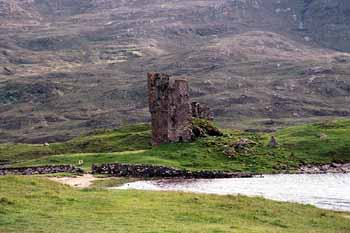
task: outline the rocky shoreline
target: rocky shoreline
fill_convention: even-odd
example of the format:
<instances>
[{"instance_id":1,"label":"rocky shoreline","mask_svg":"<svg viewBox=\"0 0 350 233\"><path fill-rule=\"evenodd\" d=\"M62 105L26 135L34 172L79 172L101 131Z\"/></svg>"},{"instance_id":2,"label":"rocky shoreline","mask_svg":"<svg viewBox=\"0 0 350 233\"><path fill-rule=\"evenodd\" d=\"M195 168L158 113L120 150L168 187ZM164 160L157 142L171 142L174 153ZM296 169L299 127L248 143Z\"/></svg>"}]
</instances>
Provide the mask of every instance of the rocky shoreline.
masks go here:
<instances>
[{"instance_id":1,"label":"rocky shoreline","mask_svg":"<svg viewBox=\"0 0 350 233\"><path fill-rule=\"evenodd\" d=\"M306 165L304 165L299 168L297 173L300 174L318 174L337 173L350 173L350 163L343 163L345 164L337 163L330 163L332 164L316 165L312 164Z\"/></svg>"},{"instance_id":2,"label":"rocky shoreline","mask_svg":"<svg viewBox=\"0 0 350 233\"><path fill-rule=\"evenodd\" d=\"M92 174L101 174L116 177L125 177L148 178L174 178L197 179L235 178L249 178L261 175L256 173L242 172L207 171L193 171L177 169L163 166L126 164L116 163L111 164L92 165ZM9 175L30 175L43 174L66 173L84 173L84 171L71 165L59 165L55 166L20 167L13 167L0 168L0 176ZM303 165L297 171L283 170L273 174L323 174L346 173L350 173L350 163L346 163L342 164L338 163L330 163L332 164L317 165L313 164Z\"/></svg>"}]
</instances>

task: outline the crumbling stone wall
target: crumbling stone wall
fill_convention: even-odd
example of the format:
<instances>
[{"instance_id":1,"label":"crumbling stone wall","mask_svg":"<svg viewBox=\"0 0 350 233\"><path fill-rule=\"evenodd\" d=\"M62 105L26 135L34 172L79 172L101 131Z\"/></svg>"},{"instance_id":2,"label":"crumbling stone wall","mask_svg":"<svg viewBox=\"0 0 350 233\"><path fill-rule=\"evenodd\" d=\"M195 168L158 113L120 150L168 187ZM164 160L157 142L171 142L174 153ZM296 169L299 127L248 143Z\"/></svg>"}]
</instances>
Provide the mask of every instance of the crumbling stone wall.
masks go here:
<instances>
[{"instance_id":1,"label":"crumbling stone wall","mask_svg":"<svg viewBox=\"0 0 350 233\"><path fill-rule=\"evenodd\" d=\"M148 73L148 80L149 102L149 109L151 114L152 128L152 145L158 145L171 142L184 142L192 140L196 135L193 131L192 118L197 118L209 120L213 120L214 118L210 108L197 102L190 102L188 81L181 79L171 79L167 74L153 73Z\"/></svg>"},{"instance_id":2,"label":"crumbling stone wall","mask_svg":"<svg viewBox=\"0 0 350 233\"><path fill-rule=\"evenodd\" d=\"M115 163L113 164L92 165L92 174L101 174L108 175L116 177L147 177L170 178L200 178L204 179L223 178L243 178L253 177L253 174L249 173L232 172L214 171L193 171L183 170L161 166L145 165L137 165Z\"/></svg>"},{"instance_id":3,"label":"crumbling stone wall","mask_svg":"<svg viewBox=\"0 0 350 233\"><path fill-rule=\"evenodd\" d=\"M27 167L6 168L0 168L0 176L9 175L28 175L43 174L64 173L81 173L84 171L79 168L69 165L59 165L55 166L47 166Z\"/></svg>"},{"instance_id":4,"label":"crumbling stone wall","mask_svg":"<svg viewBox=\"0 0 350 233\"><path fill-rule=\"evenodd\" d=\"M210 120L213 120L214 118L213 114L209 107L205 105L201 104L197 102L193 102L191 103L192 113L192 117L195 118Z\"/></svg>"},{"instance_id":5,"label":"crumbling stone wall","mask_svg":"<svg viewBox=\"0 0 350 233\"><path fill-rule=\"evenodd\" d=\"M178 79L171 79L167 74L153 73L149 73L148 76L149 103L149 107L151 115L152 127L152 145L159 145L164 143L186 141L190 141L192 138L192 123L191 125L192 116L188 84L186 80Z\"/></svg>"}]
</instances>

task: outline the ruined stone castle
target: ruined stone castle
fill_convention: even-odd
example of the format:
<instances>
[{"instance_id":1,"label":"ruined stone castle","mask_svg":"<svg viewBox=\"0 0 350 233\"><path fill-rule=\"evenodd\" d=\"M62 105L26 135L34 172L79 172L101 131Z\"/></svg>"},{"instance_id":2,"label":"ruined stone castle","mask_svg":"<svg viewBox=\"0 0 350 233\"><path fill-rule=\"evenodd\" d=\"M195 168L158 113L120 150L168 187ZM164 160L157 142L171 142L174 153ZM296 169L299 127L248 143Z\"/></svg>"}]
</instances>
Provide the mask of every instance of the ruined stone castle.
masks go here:
<instances>
[{"instance_id":1,"label":"ruined stone castle","mask_svg":"<svg viewBox=\"0 0 350 233\"><path fill-rule=\"evenodd\" d=\"M152 145L159 145L164 143L177 142L187 142L193 140L192 123L192 117L213 120L213 115L208 107L202 105L196 102L191 103L190 99L188 82L183 79L175 79L165 74L155 73L148 73L149 110L151 114L152 128Z\"/></svg>"}]
</instances>

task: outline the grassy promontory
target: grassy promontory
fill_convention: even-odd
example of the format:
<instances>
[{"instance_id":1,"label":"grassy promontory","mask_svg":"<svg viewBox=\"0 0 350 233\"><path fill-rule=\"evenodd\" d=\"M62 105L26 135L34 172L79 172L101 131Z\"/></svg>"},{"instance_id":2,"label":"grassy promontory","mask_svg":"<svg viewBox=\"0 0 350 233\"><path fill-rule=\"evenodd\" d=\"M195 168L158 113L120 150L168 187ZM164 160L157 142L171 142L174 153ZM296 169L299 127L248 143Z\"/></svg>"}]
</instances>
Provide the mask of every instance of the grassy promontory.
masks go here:
<instances>
[{"instance_id":1,"label":"grassy promontory","mask_svg":"<svg viewBox=\"0 0 350 233\"><path fill-rule=\"evenodd\" d=\"M254 133L229 130L224 130L224 137L210 137L202 138L190 143L180 143L164 145L154 148L149 145L150 137L150 129L148 125L142 124L127 126L120 129L105 131L77 138L67 142L47 145L0 144L0 160L6 160L14 166L25 166L55 164L71 164L76 165L80 159L84 161L83 167L89 170L92 164L111 163L117 162L135 164L145 164L162 165L193 170L212 170L241 171L265 173L278 172L282 170L295 170L302 164L322 164L336 162L350 162L350 120L338 120L291 127L279 130L273 134L265 133ZM241 150L230 151L231 147L242 139L257 143ZM276 148L267 147L272 134L276 137L279 144ZM231 154L227 155L228 150Z\"/></svg>"},{"instance_id":2,"label":"grassy promontory","mask_svg":"<svg viewBox=\"0 0 350 233\"><path fill-rule=\"evenodd\" d=\"M162 192L131 191L111 191L99 189L76 189L41 178L35 177L18 177L9 176L0 178L0 233L36 233L41 232L50 233L59 232L63 233L74 232L78 233L133 232L188 232L195 233L210 232L257 233L293 233L297 232L330 233L350 233L349 214L318 209L314 207L297 204L269 201L262 198L251 198L239 196L223 196Z\"/></svg>"}]
</instances>

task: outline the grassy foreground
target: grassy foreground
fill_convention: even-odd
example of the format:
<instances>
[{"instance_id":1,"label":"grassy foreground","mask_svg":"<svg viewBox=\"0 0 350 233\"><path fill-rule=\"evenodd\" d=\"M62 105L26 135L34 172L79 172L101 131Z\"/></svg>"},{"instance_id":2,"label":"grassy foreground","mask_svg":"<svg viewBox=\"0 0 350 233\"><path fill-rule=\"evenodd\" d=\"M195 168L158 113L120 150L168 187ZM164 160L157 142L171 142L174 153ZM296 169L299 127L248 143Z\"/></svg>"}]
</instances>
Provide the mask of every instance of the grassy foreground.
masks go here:
<instances>
[{"instance_id":1,"label":"grassy foreground","mask_svg":"<svg viewBox=\"0 0 350 233\"><path fill-rule=\"evenodd\" d=\"M261 198L251 198L239 196L223 196L160 192L128 191L110 191L98 189L75 189L38 177L9 177L0 177L0 233L7 233L54 233L58 232L63 233L73 232L77 233L134 232L188 232L195 233L212 232L257 233L305 233L350 233L350 228L349 214L332 212L298 204L285 203L269 201Z\"/></svg>"},{"instance_id":2,"label":"grassy foreground","mask_svg":"<svg viewBox=\"0 0 350 233\"><path fill-rule=\"evenodd\" d=\"M84 161L83 167L89 171L92 164L110 163L115 162L153 164L196 170L212 170L243 171L267 173L278 172L282 170L295 170L302 164L308 163L321 164L335 162L350 162L350 120L339 120L291 127L280 130L273 134L261 133L252 133L230 130L226 130L224 136L202 138L191 143L181 143L164 145L152 149L149 144L150 138L150 130L148 125L134 125L119 129L81 137L65 143L59 143L48 146L38 145L0 145L0 160L10 160L14 166L25 166L55 164L71 164L76 165L80 159ZM257 144L241 151L236 151L234 156L230 158L224 153L230 146L241 139L249 139ZM276 148L267 147L271 135L275 135L280 145Z\"/></svg>"}]
</instances>

